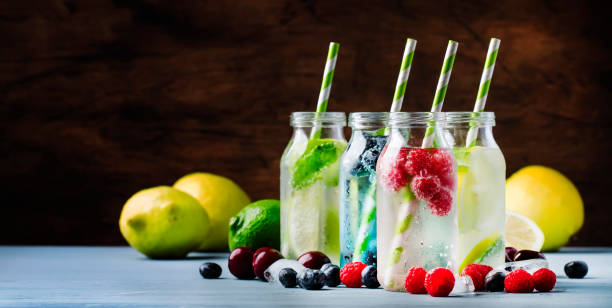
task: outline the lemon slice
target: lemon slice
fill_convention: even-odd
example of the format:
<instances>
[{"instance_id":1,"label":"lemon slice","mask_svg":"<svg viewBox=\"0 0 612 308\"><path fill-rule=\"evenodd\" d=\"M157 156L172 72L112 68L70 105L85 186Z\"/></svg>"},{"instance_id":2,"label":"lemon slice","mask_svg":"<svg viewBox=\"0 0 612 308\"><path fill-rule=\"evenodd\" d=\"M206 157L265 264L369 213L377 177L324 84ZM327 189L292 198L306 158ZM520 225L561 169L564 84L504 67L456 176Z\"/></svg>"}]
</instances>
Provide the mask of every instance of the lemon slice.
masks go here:
<instances>
[{"instance_id":1,"label":"lemon slice","mask_svg":"<svg viewBox=\"0 0 612 308\"><path fill-rule=\"evenodd\" d=\"M534 221L520 214L506 210L506 232L505 234L506 246L514 247L518 250L528 249L529 250L540 251L544 243L544 234Z\"/></svg>"},{"instance_id":2,"label":"lemon slice","mask_svg":"<svg viewBox=\"0 0 612 308\"><path fill-rule=\"evenodd\" d=\"M308 251L318 250L322 235L320 225L322 210L322 206L325 186L319 181L307 187L293 192L294 196L290 200L288 215L289 237L289 243L297 257L302 253Z\"/></svg>"}]
</instances>

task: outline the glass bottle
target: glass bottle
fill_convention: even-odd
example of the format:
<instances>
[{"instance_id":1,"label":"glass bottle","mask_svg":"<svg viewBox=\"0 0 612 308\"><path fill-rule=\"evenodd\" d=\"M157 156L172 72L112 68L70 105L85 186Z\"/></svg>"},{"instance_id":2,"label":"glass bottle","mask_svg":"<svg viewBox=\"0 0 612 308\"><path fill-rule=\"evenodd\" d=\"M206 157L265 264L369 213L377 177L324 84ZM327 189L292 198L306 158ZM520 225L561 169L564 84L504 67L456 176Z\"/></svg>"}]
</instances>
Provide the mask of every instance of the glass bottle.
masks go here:
<instances>
[{"instance_id":1,"label":"glass bottle","mask_svg":"<svg viewBox=\"0 0 612 308\"><path fill-rule=\"evenodd\" d=\"M285 258L295 259L304 252L313 251L320 251L327 255L333 263L338 264L339 260L339 201L338 190L340 157L346 147L346 141L343 134L343 128L346 124L346 115L341 112L294 112L291 116L291 124L294 128L293 135L282 156L280 164L281 176L280 180L281 200L281 252Z\"/></svg>"},{"instance_id":2,"label":"glass bottle","mask_svg":"<svg viewBox=\"0 0 612 308\"><path fill-rule=\"evenodd\" d=\"M387 145L379 158L377 168L377 223L378 279L384 289L391 291L405 291L404 283L408 270L414 266L422 267L428 270L438 267L446 267L456 273L458 236L457 223L457 169L453 155L443 135L444 114L427 112L398 112L390 114L389 123L391 131Z\"/></svg>"},{"instance_id":3,"label":"glass bottle","mask_svg":"<svg viewBox=\"0 0 612 308\"><path fill-rule=\"evenodd\" d=\"M504 157L493 136L492 129L495 124L494 112L447 112L446 117L446 134L448 143L452 146L458 165L458 196L459 258L461 262L458 269L460 271L466 266L473 263L484 264L496 267L505 263L505 183L506 169Z\"/></svg>"},{"instance_id":4,"label":"glass bottle","mask_svg":"<svg viewBox=\"0 0 612 308\"><path fill-rule=\"evenodd\" d=\"M379 156L387 140L386 131L388 112L358 112L349 114L349 125L352 129L352 134L345 152L342 157L340 165L340 247L340 266L350 262L358 261L371 265L376 265L376 164Z\"/></svg>"}]
</instances>

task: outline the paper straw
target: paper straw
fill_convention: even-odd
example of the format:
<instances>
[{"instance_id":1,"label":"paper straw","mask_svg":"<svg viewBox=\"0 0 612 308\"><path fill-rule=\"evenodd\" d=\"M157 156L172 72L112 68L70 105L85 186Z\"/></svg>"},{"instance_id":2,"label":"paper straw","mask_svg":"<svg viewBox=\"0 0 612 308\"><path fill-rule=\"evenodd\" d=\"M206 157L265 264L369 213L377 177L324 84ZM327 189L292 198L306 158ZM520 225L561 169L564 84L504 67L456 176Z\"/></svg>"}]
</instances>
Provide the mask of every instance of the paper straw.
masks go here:
<instances>
[{"instance_id":1,"label":"paper straw","mask_svg":"<svg viewBox=\"0 0 612 308\"><path fill-rule=\"evenodd\" d=\"M417 42L417 41L408 37L405 47L404 51L400 70L397 81L393 100L390 112L398 112L401 110L402 104L404 98L407 81L409 76L412 62Z\"/></svg>"},{"instance_id":2,"label":"paper straw","mask_svg":"<svg viewBox=\"0 0 612 308\"><path fill-rule=\"evenodd\" d=\"M415 199L401 205L397 218L396 225L396 230L389 253L391 257L390 263L385 273L385 277L386 284L392 288L397 288L396 283L400 284L399 288L403 287L402 281L393 281L393 273L398 272L403 269L403 264L400 262L404 253L406 253L403 248L406 246L408 238L407 234L409 231L412 220L418 209L419 199ZM431 110L431 112L441 112L453 65L458 45L457 42L450 40L448 44L436 91ZM433 145L434 135L434 123L427 128L422 145L422 149Z\"/></svg>"},{"instance_id":3,"label":"paper straw","mask_svg":"<svg viewBox=\"0 0 612 308\"><path fill-rule=\"evenodd\" d=\"M431 112L441 112L452 70L457 49L458 43L449 39L443 64L437 86L434 98L431 109ZM427 129L423 140L422 147L425 148L433 146L434 136L434 128L430 126Z\"/></svg>"},{"instance_id":4,"label":"paper straw","mask_svg":"<svg viewBox=\"0 0 612 308\"><path fill-rule=\"evenodd\" d=\"M500 44L500 40L496 38L491 38L484 66L481 78L476 100L474 107L473 112L483 112L487 99L491 81ZM475 126L475 123L470 123L470 128L467 135L466 142L466 147L474 146L476 141L478 130Z\"/></svg>"},{"instance_id":5,"label":"paper straw","mask_svg":"<svg viewBox=\"0 0 612 308\"><path fill-rule=\"evenodd\" d=\"M335 42L330 42L328 53L323 76L321 88L318 99L316 110L317 113L322 112L326 112L330 94L336 64L337 56L339 49L339 44ZM321 131L314 126L311 135L311 139L315 139L320 137Z\"/></svg>"}]
</instances>

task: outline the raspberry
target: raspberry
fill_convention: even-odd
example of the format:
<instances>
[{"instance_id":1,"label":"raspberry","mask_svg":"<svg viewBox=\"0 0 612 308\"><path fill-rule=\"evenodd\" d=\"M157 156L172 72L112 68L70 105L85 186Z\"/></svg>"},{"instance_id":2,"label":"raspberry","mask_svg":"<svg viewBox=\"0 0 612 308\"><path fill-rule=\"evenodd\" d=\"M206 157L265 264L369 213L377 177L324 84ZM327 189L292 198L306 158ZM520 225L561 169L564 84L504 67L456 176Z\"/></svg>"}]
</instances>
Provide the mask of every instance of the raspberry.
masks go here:
<instances>
[{"instance_id":1,"label":"raspberry","mask_svg":"<svg viewBox=\"0 0 612 308\"><path fill-rule=\"evenodd\" d=\"M361 262L351 262L344 265L340 271L340 279L343 284L347 287L352 288L358 288L362 286L361 274L363 270L367 265Z\"/></svg>"},{"instance_id":2,"label":"raspberry","mask_svg":"<svg viewBox=\"0 0 612 308\"><path fill-rule=\"evenodd\" d=\"M411 149L406 161L405 168L406 172L412 175L415 175L427 173L430 169L431 159L430 155L427 150L418 148L414 148L416 149Z\"/></svg>"},{"instance_id":3,"label":"raspberry","mask_svg":"<svg viewBox=\"0 0 612 308\"><path fill-rule=\"evenodd\" d=\"M534 285L535 289L541 292L547 292L551 291L554 287L556 282L556 276L554 272L546 268L542 268L538 270L533 274Z\"/></svg>"},{"instance_id":4,"label":"raspberry","mask_svg":"<svg viewBox=\"0 0 612 308\"><path fill-rule=\"evenodd\" d=\"M517 269L506 275L504 282L504 286L507 292L512 293L529 293L533 291L534 285L534 281L533 277L529 273L522 269Z\"/></svg>"},{"instance_id":5,"label":"raspberry","mask_svg":"<svg viewBox=\"0 0 612 308\"><path fill-rule=\"evenodd\" d=\"M440 191L430 199L428 205L431 211L435 215L440 216L444 216L448 215L452 207L453 198L448 190L444 189L440 189Z\"/></svg>"},{"instance_id":6,"label":"raspberry","mask_svg":"<svg viewBox=\"0 0 612 308\"><path fill-rule=\"evenodd\" d=\"M389 168L388 172L384 176L383 178L387 186L391 187L392 190L397 191L407 185L409 178L403 168L406 162L407 157L409 152L409 148L400 148L400 149L394 161ZM381 155L382 156L386 151L386 146Z\"/></svg>"},{"instance_id":7,"label":"raspberry","mask_svg":"<svg viewBox=\"0 0 612 308\"><path fill-rule=\"evenodd\" d=\"M449 269L443 268L435 268L427 273L424 284L427 291L431 296L438 297L444 297L449 295L452 290L454 286L455 279L453 273Z\"/></svg>"},{"instance_id":8,"label":"raspberry","mask_svg":"<svg viewBox=\"0 0 612 308\"><path fill-rule=\"evenodd\" d=\"M456 189L456 178L455 174L451 173L450 173L440 176L439 177L442 187L444 187L452 191Z\"/></svg>"},{"instance_id":9,"label":"raspberry","mask_svg":"<svg viewBox=\"0 0 612 308\"><path fill-rule=\"evenodd\" d=\"M480 291L484 289L485 278L488 272L492 270L492 267L486 265L476 264L470 264L463 269L460 276L466 276L466 275L471 277L475 287L475 291Z\"/></svg>"},{"instance_id":10,"label":"raspberry","mask_svg":"<svg viewBox=\"0 0 612 308\"><path fill-rule=\"evenodd\" d=\"M405 284L405 288L407 292L414 294L423 294L427 293L424 284L427 273L422 267L415 267L410 268L406 277Z\"/></svg>"},{"instance_id":11,"label":"raspberry","mask_svg":"<svg viewBox=\"0 0 612 308\"><path fill-rule=\"evenodd\" d=\"M419 199L427 200L431 200L440 189L441 184L439 179L435 176L426 176L420 175L414 177L411 183L411 189Z\"/></svg>"},{"instance_id":12,"label":"raspberry","mask_svg":"<svg viewBox=\"0 0 612 308\"><path fill-rule=\"evenodd\" d=\"M431 158L431 171L435 174L439 176L445 175L453 172L453 165L454 164L452 155L443 149L434 149Z\"/></svg>"}]
</instances>

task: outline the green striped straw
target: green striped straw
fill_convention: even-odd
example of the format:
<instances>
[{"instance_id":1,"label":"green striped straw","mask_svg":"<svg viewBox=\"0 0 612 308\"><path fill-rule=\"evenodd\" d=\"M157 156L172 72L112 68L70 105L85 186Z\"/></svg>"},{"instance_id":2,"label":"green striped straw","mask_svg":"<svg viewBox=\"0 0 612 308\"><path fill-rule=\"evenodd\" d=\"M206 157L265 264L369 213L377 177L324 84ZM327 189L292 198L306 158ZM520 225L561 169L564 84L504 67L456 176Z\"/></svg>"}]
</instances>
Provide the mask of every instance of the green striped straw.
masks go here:
<instances>
[{"instance_id":1,"label":"green striped straw","mask_svg":"<svg viewBox=\"0 0 612 308\"><path fill-rule=\"evenodd\" d=\"M405 93L407 81L409 76L412 62L417 42L417 41L408 37L405 47L404 51L400 70L397 81L393 100L390 112L400 112Z\"/></svg>"},{"instance_id":2,"label":"green striped straw","mask_svg":"<svg viewBox=\"0 0 612 308\"><path fill-rule=\"evenodd\" d=\"M487 99L491 81L500 44L500 40L496 38L491 38L485 62L481 78L476 100L474 107L473 112L480 112L484 111L485 104ZM474 146L476 142L478 131L475 123L470 123L470 128L467 135L466 142L466 147Z\"/></svg>"},{"instance_id":3,"label":"green striped straw","mask_svg":"<svg viewBox=\"0 0 612 308\"><path fill-rule=\"evenodd\" d=\"M414 199L402 204L397 217L396 225L396 229L389 252L390 258L384 278L387 285L393 289L401 290L403 286L402 280L394 281L393 273L402 272L402 268L401 258L404 253L411 253L403 251L408 237L406 232L409 230L413 219L418 209L418 199ZM450 40L448 44L432 107L430 112L440 112L442 107L449 81L458 45L457 42ZM434 126L431 122L426 131L422 146L424 148L433 145L434 135Z\"/></svg>"},{"instance_id":4,"label":"green striped straw","mask_svg":"<svg viewBox=\"0 0 612 308\"><path fill-rule=\"evenodd\" d=\"M318 113L322 112L326 112L330 94L331 90L331 87L335 70L336 62L339 49L339 44L335 42L330 42L327 58L325 66L321 88L318 99L316 111ZM319 138L321 134L321 130L313 127L311 139L315 139Z\"/></svg>"},{"instance_id":5,"label":"green striped straw","mask_svg":"<svg viewBox=\"0 0 612 308\"><path fill-rule=\"evenodd\" d=\"M458 43L449 39L443 64L437 86L434 98L431 109L431 112L441 112L452 70L457 49ZM435 129L431 126L426 129L426 131L422 146L424 148L429 147L433 145L434 138L433 134Z\"/></svg>"}]
</instances>

